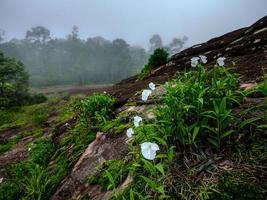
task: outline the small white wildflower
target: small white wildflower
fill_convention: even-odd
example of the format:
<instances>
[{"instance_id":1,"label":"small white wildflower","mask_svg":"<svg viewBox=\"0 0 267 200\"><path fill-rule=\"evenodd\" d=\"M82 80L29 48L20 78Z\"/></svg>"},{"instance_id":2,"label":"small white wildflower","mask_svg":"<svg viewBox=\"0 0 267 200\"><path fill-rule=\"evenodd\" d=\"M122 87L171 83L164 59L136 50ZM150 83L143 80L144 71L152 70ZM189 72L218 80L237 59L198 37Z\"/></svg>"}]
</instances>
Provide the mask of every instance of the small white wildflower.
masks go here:
<instances>
[{"instance_id":1,"label":"small white wildflower","mask_svg":"<svg viewBox=\"0 0 267 200\"><path fill-rule=\"evenodd\" d=\"M31 147L30 148L29 146L28 151L31 151Z\"/></svg>"},{"instance_id":2,"label":"small white wildflower","mask_svg":"<svg viewBox=\"0 0 267 200\"><path fill-rule=\"evenodd\" d=\"M134 133L133 129L131 128L127 129L127 130L126 134L128 138L131 138Z\"/></svg>"},{"instance_id":3,"label":"small white wildflower","mask_svg":"<svg viewBox=\"0 0 267 200\"><path fill-rule=\"evenodd\" d=\"M69 126L70 125L67 121L67 123L65 123L65 126Z\"/></svg>"},{"instance_id":4,"label":"small white wildflower","mask_svg":"<svg viewBox=\"0 0 267 200\"><path fill-rule=\"evenodd\" d=\"M219 57L217 60L217 64L220 66L224 66L225 62L224 64L224 60L227 58L223 57Z\"/></svg>"},{"instance_id":5,"label":"small white wildflower","mask_svg":"<svg viewBox=\"0 0 267 200\"><path fill-rule=\"evenodd\" d=\"M149 96L152 92L151 90L146 89L144 90L143 90L141 99L144 101L148 101L147 100Z\"/></svg>"},{"instance_id":6,"label":"small white wildflower","mask_svg":"<svg viewBox=\"0 0 267 200\"><path fill-rule=\"evenodd\" d=\"M106 94L108 92L105 91L102 93Z\"/></svg>"},{"instance_id":7,"label":"small white wildflower","mask_svg":"<svg viewBox=\"0 0 267 200\"><path fill-rule=\"evenodd\" d=\"M152 82L149 83L149 87L153 92L155 89L155 84Z\"/></svg>"},{"instance_id":8,"label":"small white wildflower","mask_svg":"<svg viewBox=\"0 0 267 200\"><path fill-rule=\"evenodd\" d=\"M198 60L201 58L197 57L192 57L191 60L191 65L192 67L196 67L198 64Z\"/></svg>"},{"instance_id":9,"label":"small white wildflower","mask_svg":"<svg viewBox=\"0 0 267 200\"><path fill-rule=\"evenodd\" d=\"M134 126L137 127L139 126L139 124L142 120L142 118L138 116L135 116L134 119Z\"/></svg>"},{"instance_id":10,"label":"small white wildflower","mask_svg":"<svg viewBox=\"0 0 267 200\"><path fill-rule=\"evenodd\" d=\"M199 57L202 63L205 64L207 63L207 57L204 55L200 55Z\"/></svg>"},{"instance_id":11,"label":"small white wildflower","mask_svg":"<svg viewBox=\"0 0 267 200\"><path fill-rule=\"evenodd\" d=\"M160 150L159 149L159 146L155 143L147 142L145 142L141 144L141 150L142 154L146 159L150 160L154 160L156 156L156 151Z\"/></svg>"},{"instance_id":12,"label":"small white wildflower","mask_svg":"<svg viewBox=\"0 0 267 200\"><path fill-rule=\"evenodd\" d=\"M0 185L2 183L4 178L2 176L0 179Z\"/></svg>"}]
</instances>

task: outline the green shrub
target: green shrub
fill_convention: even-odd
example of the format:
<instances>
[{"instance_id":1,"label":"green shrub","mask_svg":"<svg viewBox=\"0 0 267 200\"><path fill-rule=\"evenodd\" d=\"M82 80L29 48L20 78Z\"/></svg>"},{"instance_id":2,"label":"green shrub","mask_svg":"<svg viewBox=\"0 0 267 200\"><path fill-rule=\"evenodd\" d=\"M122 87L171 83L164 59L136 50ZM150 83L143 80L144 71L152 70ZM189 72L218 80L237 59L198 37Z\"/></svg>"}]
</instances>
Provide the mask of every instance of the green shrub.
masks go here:
<instances>
[{"instance_id":1,"label":"green shrub","mask_svg":"<svg viewBox=\"0 0 267 200\"><path fill-rule=\"evenodd\" d=\"M28 96L28 82L29 76L25 69L25 68L22 62L4 56L4 55L1 51L0 54L0 109L12 107L10 106L19 106L24 104L25 100Z\"/></svg>"},{"instance_id":2,"label":"green shrub","mask_svg":"<svg viewBox=\"0 0 267 200\"><path fill-rule=\"evenodd\" d=\"M157 48L159 49L154 50L153 54L150 55L148 62L141 71L141 72L138 77L139 80L141 80L145 78L150 72L152 69L158 67L167 63L168 53L165 49L161 48Z\"/></svg>"},{"instance_id":3,"label":"green shrub","mask_svg":"<svg viewBox=\"0 0 267 200\"><path fill-rule=\"evenodd\" d=\"M54 146L51 140L49 139L40 139L42 140L35 141L33 144L32 148L30 152L30 160L33 162L42 166L46 166L50 160L54 152Z\"/></svg>"},{"instance_id":4,"label":"green shrub","mask_svg":"<svg viewBox=\"0 0 267 200\"><path fill-rule=\"evenodd\" d=\"M110 96L110 95L102 93L97 93L91 96L90 96L81 102L81 117L83 118L85 122L89 123L94 126L98 126L104 122L105 122L109 115L115 102L115 99Z\"/></svg>"},{"instance_id":5,"label":"green shrub","mask_svg":"<svg viewBox=\"0 0 267 200\"><path fill-rule=\"evenodd\" d=\"M238 104L239 98L237 90L237 82L235 76L225 68L221 67L217 67L207 72L202 66L199 66L197 70L188 73L180 74L173 84L166 84L167 95L163 98L164 106L158 109L158 119L161 121L166 133L171 136L171 143L175 143L176 146L197 144L209 142L217 148L234 132L232 122L234 118L230 109L236 104Z\"/></svg>"},{"instance_id":6,"label":"green shrub","mask_svg":"<svg viewBox=\"0 0 267 200\"><path fill-rule=\"evenodd\" d=\"M44 94L40 93L36 93L38 94L33 94L29 95L27 102L29 105L35 104L39 104L44 102L47 101L47 98Z\"/></svg>"}]
</instances>

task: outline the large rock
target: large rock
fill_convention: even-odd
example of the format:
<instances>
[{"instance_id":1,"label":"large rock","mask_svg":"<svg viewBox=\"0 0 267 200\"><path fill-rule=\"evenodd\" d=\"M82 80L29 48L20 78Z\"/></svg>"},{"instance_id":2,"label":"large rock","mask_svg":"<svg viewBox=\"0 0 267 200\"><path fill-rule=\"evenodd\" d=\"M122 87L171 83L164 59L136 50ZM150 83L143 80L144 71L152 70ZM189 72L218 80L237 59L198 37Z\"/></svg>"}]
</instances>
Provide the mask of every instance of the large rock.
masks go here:
<instances>
[{"instance_id":1,"label":"large rock","mask_svg":"<svg viewBox=\"0 0 267 200\"><path fill-rule=\"evenodd\" d=\"M267 15L249 27L244 28L234 31L213 39L201 44L195 45L176 54L171 57L166 65L156 68L152 72L145 80L137 81L137 76L131 77L122 81L111 88L109 92L118 98L121 104L131 97L138 91L146 87L151 82L160 84L165 82L173 77L177 71L182 70L186 68L190 68L190 59L195 56L202 55L206 55L208 59L207 67L213 66L219 56L223 56L226 57L226 64L233 66L235 71L240 74L240 82L243 83L255 82L256 78L262 75L264 69L266 72L267 66Z\"/></svg>"}]
</instances>

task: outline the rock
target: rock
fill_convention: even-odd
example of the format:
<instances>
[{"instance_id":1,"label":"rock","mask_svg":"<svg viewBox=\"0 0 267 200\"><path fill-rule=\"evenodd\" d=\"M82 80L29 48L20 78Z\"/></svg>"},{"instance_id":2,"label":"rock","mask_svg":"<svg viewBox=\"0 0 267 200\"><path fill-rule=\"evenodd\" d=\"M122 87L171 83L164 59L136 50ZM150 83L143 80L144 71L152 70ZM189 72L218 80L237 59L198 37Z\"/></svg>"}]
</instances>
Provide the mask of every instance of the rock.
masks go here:
<instances>
[{"instance_id":1,"label":"rock","mask_svg":"<svg viewBox=\"0 0 267 200\"><path fill-rule=\"evenodd\" d=\"M105 161L115 159L120 159L127 155L128 151L128 144L126 144L126 136L123 134L118 137L112 138L107 135L98 132L95 140L90 144L89 144L87 148L78 161L75 165L69 176L64 179L58 189L55 193L52 198L54 200L61 200L74 199L78 197L86 191L89 191L94 188L90 188L87 182L88 176L92 175L97 172L97 167L105 162Z\"/></svg>"}]
</instances>

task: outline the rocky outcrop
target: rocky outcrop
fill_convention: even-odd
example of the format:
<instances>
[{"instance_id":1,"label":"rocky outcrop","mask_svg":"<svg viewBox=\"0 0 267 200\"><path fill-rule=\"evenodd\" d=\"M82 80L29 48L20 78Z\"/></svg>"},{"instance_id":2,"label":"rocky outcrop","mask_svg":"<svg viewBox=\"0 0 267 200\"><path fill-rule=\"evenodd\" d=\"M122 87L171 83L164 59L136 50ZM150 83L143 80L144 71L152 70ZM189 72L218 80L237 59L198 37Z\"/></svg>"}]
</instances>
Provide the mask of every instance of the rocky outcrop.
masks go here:
<instances>
[{"instance_id":1,"label":"rocky outcrop","mask_svg":"<svg viewBox=\"0 0 267 200\"><path fill-rule=\"evenodd\" d=\"M128 150L128 146L126 143L126 136L124 135L115 138L101 133L98 133L95 140L90 144L89 144L87 148L78 161L71 172L70 175L65 178L62 182L60 186L52 198L54 200L62 200L73 199L77 198L84 192L88 189L88 176L93 175L97 171L97 167L104 163L105 161L113 159L121 159L127 154Z\"/></svg>"},{"instance_id":2,"label":"rocky outcrop","mask_svg":"<svg viewBox=\"0 0 267 200\"><path fill-rule=\"evenodd\" d=\"M140 103L137 99L133 97L137 92L147 87L150 82L161 84L171 79L177 71L190 67L190 59L195 56L202 55L206 55L209 61L207 67L213 66L219 56L223 56L227 58L226 64L233 67L234 70L240 74L240 85L245 87L253 85L257 81L257 77L261 76L267 68L267 17L265 17L249 27L240 29L189 48L171 57L166 65L154 69L146 79L141 81L137 81L137 76L132 77L121 82L111 87L103 89L120 100L117 105L117 114L124 111L133 110L137 113L142 112L145 118L153 118L154 114L143 111L154 102L149 102L145 105L138 105ZM111 196L111 192L101 193L97 187L91 188L87 182L87 177L93 174L97 171L97 167L107 160L114 159L120 159L126 156L128 151L128 146L126 140L125 134L112 137L110 134L98 134L94 142L90 144L72 170L68 177L63 180L55 194L51 198L55 200L64 199L72 199L77 198L82 194L88 194L91 199L107 199ZM164 91L164 87L158 86L155 94L161 95ZM124 106L127 101L133 103L133 101L138 106Z\"/></svg>"},{"instance_id":3,"label":"rocky outcrop","mask_svg":"<svg viewBox=\"0 0 267 200\"><path fill-rule=\"evenodd\" d=\"M213 66L219 56L223 56L227 58L226 64L233 67L233 68L240 76L240 83L248 83L255 82L257 78L262 75L264 70L267 71L267 15L249 27L243 28L240 29L210 40L204 43L195 45L176 54L171 57L166 65L164 65L153 70L151 74L143 81L137 81L137 76L132 77L124 80L111 88L107 89L112 94L123 102L130 98L135 93L141 89L151 81L160 84L165 82L173 77L177 71L182 70L186 68L190 68L190 59L195 56L202 55L206 55L208 59L207 67Z\"/></svg>"}]
</instances>

